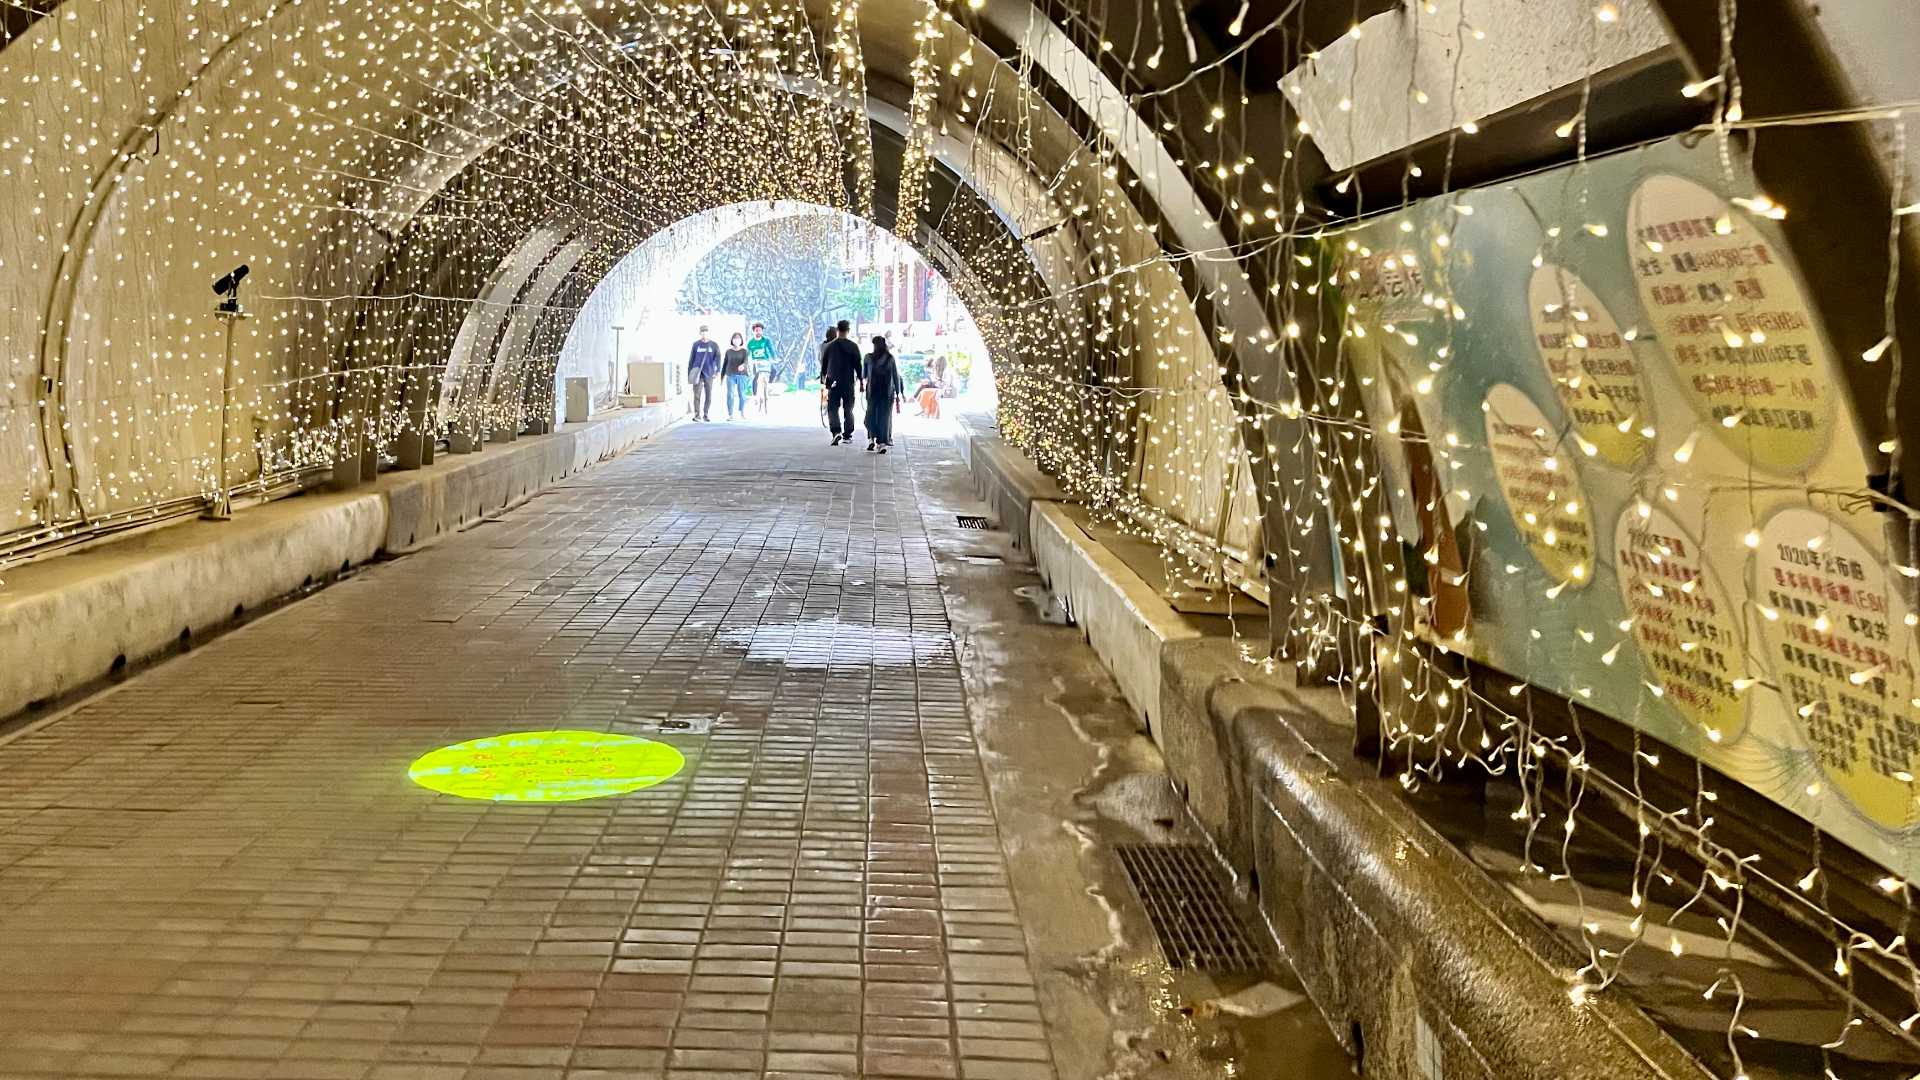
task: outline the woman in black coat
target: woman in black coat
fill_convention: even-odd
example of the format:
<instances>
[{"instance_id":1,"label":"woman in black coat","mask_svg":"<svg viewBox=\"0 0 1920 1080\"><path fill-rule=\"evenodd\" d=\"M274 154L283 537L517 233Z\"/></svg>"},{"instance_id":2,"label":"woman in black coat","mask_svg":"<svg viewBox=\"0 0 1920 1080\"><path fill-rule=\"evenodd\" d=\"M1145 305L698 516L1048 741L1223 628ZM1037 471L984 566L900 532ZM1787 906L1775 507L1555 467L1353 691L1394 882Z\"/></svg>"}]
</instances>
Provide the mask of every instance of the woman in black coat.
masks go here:
<instances>
[{"instance_id":1,"label":"woman in black coat","mask_svg":"<svg viewBox=\"0 0 1920 1080\"><path fill-rule=\"evenodd\" d=\"M874 336L873 350L865 359L864 377L867 393L867 410L864 425L869 435L868 452L886 453L891 444L892 415L899 410L904 388L895 359L882 336Z\"/></svg>"}]
</instances>

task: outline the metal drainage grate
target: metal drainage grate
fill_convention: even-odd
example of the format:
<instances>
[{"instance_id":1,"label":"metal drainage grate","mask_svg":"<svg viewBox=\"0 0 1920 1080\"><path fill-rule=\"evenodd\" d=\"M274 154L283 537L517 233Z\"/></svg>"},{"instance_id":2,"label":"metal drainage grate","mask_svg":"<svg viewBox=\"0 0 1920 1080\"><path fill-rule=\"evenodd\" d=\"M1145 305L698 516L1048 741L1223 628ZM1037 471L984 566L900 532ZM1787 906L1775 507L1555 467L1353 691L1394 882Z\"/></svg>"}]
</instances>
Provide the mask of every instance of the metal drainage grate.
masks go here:
<instances>
[{"instance_id":1,"label":"metal drainage grate","mask_svg":"<svg viewBox=\"0 0 1920 1080\"><path fill-rule=\"evenodd\" d=\"M1190 844L1167 845L1121 844L1115 848L1134 890L1142 901L1166 959L1173 968L1218 973L1261 971L1269 966L1265 955L1234 908L1213 856L1202 846Z\"/></svg>"},{"instance_id":2,"label":"metal drainage grate","mask_svg":"<svg viewBox=\"0 0 1920 1080\"><path fill-rule=\"evenodd\" d=\"M968 515L956 515L956 520L959 527L965 529L991 531L994 527L990 519L984 516Z\"/></svg>"}]
</instances>

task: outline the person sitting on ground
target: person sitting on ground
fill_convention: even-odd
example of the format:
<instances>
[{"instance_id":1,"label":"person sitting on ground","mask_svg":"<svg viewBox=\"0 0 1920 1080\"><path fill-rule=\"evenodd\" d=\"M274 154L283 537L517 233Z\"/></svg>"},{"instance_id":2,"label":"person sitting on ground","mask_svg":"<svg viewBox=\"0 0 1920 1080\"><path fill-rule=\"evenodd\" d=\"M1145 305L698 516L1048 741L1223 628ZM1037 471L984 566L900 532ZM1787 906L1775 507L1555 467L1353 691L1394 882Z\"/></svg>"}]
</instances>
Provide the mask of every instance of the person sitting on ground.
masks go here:
<instances>
[{"instance_id":1,"label":"person sitting on ground","mask_svg":"<svg viewBox=\"0 0 1920 1080\"><path fill-rule=\"evenodd\" d=\"M882 335L872 338L873 350L865 359L865 380L868 404L865 423L869 438L868 452L884 454L890 449L893 414L899 411L904 390L897 363Z\"/></svg>"},{"instance_id":2,"label":"person sitting on ground","mask_svg":"<svg viewBox=\"0 0 1920 1080\"><path fill-rule=\"evenodd\" d=\"M726 385L726 407L729 421L746 417L748 396L751 390L751 378L749 372L749 352L744 346L743 336L736 332L731 336L730 345L723 358L722 374Z\"/></svg>"}]
</instances>

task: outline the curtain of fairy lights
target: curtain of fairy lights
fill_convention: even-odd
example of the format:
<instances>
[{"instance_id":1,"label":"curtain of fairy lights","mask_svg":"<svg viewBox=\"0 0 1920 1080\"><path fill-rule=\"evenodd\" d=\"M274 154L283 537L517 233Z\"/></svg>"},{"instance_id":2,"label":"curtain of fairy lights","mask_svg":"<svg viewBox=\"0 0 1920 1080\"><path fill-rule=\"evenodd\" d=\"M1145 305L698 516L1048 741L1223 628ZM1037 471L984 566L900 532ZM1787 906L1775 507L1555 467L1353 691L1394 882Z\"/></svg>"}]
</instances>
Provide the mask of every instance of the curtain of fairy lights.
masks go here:
<instances>
[{"instance_id":1,"label":"curtain of fairy lights","mask_svg":"<svg viewBox=\"0 0 1920 1080\"><path fill-rule=\"evenodd\" d=\"M1054 186L1072 241L1017 243L976 203L955 203L936 227L967 254L956 288L994 295L982 331L1015 361L1000 370L1000 430L1080 496L1096 520L1160 543L1173 581L1237 560L1219 520L1259 512L1225 494L1215 423L1244 434L1281 576L1305 580L1331 545L1336 581L1287 596L1272 633L1336 655L1342 695L1381 714L1386 756L1409 789L1458 773L1510 778L1518 787L1519 867L1566 897L1587 962L1566 971L1570 1009L1619 984L1689 985L1726 1023L1716 1067L1741 1076L1754 1039L1802 1040L1761 1018L1736 959L1764 938L1745 916L1751 896L1821 928L1829 954L1798 953L1830 976L1826 1036L1810 1046L1835 1076L1854 1063L1913 1053L1920 985L1907 937L1916 849L1920 703L1915 681L1914 508L1867 484L1912 425L1893 402L1837 400L1843 369L1902 363L1890 320L1849 354L1820 332L1772 224L1795 212L1757 188L1745 161L1772 121L1742 115L1733 61L1683 93L1714 98L1713 121L1689 138L1604 156L1587 153L1591 87L1554 125L1574 164L1533 184L1457 186L1444 175L1449 161L1404 160L1402 197L1340 216L1312 206L1288 169L1311 139L1352 146L1362 106L1454 145L1483 135L1458 68L1400 60L1400 82L1330 57L1325 115L1300 110L1280 147L1250 129L1231 57L1206 61L1174 6L1152 4L1138 39L1116 41L1096 15L1053 6L1084 55L1124 55L1117 86L1241 238L1216 251L1128 243L1168 224L1138 219L1107 184L1145 159L1110 132L1094 132L1063 170L1035 137L1028 83L989 72L940 88L943 100L1010 97L1023 107L979 113L976 145L1011 146ZM1643 5L1566 3L1559 38L1575 86L1662 32ZM1781 866L1722 823L1728 779L1750 786L1810 823ZM1262 327L1227 318L1224 288L1198 325L1182 266L1225 257L1263 270ZM1493 5L1411 5L1412 41L1499 42ZM1627 882L1585 880L1588 820L1623 815ZM1903 105L1793 119L1794 123L1875 124L1890 174L1905 173ZM1857 881L1886 900L1871 916L1829 886L1834 837L1880 867ZM1628 724L1633 744L1603 764L1582 725L1588 708ZM1484 266L1505 258L1518 273L1518 295L1484 292ZM1248 356L1280 356L1288 387L1253 385ZM1064 258L1081 268L1069 290L1028 269ZM1295 32L1285 19L1240 29L1242 45ZM1245 656L1269 665L1267 636L1247 634ZM1620 910L1589 903L1596 884L1620 892ZM1893 223L1896 245L1914 195L1899 192ZM1530 681L1564 699L1547 718ZM1489 382L1513 355L1535 367ZM1462 657L1516 677L1473 677ZM1185 54L1178 79L1148 77Z\"/></svg>"}]
</instances>

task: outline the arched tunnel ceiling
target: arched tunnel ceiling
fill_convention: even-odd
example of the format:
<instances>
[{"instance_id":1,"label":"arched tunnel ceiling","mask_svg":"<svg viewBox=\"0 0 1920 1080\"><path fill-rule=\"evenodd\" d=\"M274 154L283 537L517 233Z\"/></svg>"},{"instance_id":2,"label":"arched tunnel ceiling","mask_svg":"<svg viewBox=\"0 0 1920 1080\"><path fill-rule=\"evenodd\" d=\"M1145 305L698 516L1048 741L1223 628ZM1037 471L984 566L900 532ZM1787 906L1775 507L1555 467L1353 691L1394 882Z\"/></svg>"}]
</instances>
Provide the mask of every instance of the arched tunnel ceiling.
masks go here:
<instances>
[{"instance_id":1,"label":"arched tunnel ceiling","mask_svg":"<svg viewBox=\"0 0 1920 1080\"><path fill-rule=\"evenodd\" d=\"M34 84L46 112L86 116L86 137L68 139L64 155L33 154L0 180L0 189L33 208L50 250L17 285L12 341L41 341L38 378L14 381L0 463L24 478L15 524L103 514L203 485L202 467L185 454L165 463L115 456L126 435L187 447L205 438L208 410L157 408L141 394L155 378L118 354L169 352L136 310L187 308L221 267L251 263L252 293L280 307L241 331L262 380L291 388L293 400L253 418L269 426L314 405L299 399L326 368L372 354L364 343L405 336L404 359L421 356L413 341L455 318L463 297L479 296L533 236L567 248L588 282L655 228L708 202L790 194L845 206L842 165L755 152L792 143L806 127L851 129L828 108L802 109L780 84L829 80L796 10L771 9L754 45L723 36L706 8L687 7L665 33L613 13L527 7L486 12L268 0L227 5L197 20L157 21L133 0L116 0L79 20L44 19L0 54L0 81ZM909 130L918 122L931 146L935 230L962 185L983 198L1014 247L1026 246L1048 289L1070 295L1088 260L1084 215L1104 184L1110 258L1144 264L1158 250L1138 209L1111 186L1070 121L1012 83L1020 76L951 23L942 59L978 55L988 94L970 117L958 98L914 119L915 4L865 4L858 28L881 223L890 219ZM651 195L635 189L636 154L612 146L650 131L672 109L651 156L687 162L644 173ZM190 396L203 397L219 335L197 326L166 342L200 359ZM30 441L36 385L46 385L68 419ZM989 112L1019 140L1017 154L978 134ZM735 179L698 195L682 180L706 167ZM954 261L961 246L917 230L935 260ZM70 65L92 76L34 83L39 68ZM68 439L76 426L114 428L114 438ZM131 288L143 304L107 304L106 296ZM832 12L817 4L812 26L830 26ZM469 191L488 193L484 222Z\"/></svg>"},{"instance_id":2,"label":"arched tunnel ceiling","mask_svg":"<svg viewBox=\"0 0 1920 1080\"><path fill-rule=\"evenodd\" d=\"M1286 244L1338 189L1275 82L1238 79L1263 63L1286 69L1352 31L1401 17L1396 4L1203 3L1168 23L1160 6L1092 15L1073 4L814 2L649 6L374 4L361 0L243 0L171 20L138 0L111 0L33 22L0 53L0 79L35 107L8 114L5 145L30 148L0 182L33 234L18 252L6 338L15 344L0 433L0 475L20 478L12 525L45 531L193 497L206 488L222 334L198 312L211 276L247 260L260 316L239 331L248 413L260 477L313 467L361 440L382 445L393 433L354 418L339 397L352 380L372 380L360 394L413 396L388 382L442 377L452 355L478 348L505 365L547 362L584 294L623 254L677 218L738 200L790 197L849 208L869 185L880 224L894 224L903 180L914 198L912 236L965 290L970 275L990 292L1024 276L1038 295L972 298L1016 313L1100 302L1112 322L1114 282L1128 283L1130 356L1177 356L1210 376L1194 385L1257 393L1280 409L1246 414L1243 437L1269 488L1282 446L1305 452L1288 413L1297 396L1279 344L1300 328L1269 300L1286 280ZM1066 319L1061 340L1021 342L1070 367L1088 361L1082 319ZM537 407L538 402L476 400L479 410ZM1654 20L1643 2L1625 7L1637 30ZM47 116L75 118L50 141Z\"/></svg>"}]
</instances>

